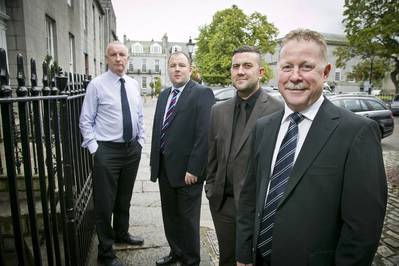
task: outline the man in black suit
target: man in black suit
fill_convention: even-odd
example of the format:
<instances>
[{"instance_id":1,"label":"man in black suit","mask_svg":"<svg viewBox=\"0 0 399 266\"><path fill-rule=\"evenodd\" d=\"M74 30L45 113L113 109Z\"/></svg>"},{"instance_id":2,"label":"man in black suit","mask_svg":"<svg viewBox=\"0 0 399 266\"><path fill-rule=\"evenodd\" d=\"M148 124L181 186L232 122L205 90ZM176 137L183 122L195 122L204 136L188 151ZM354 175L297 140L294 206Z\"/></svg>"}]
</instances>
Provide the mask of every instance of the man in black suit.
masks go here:
<instances>
[{"instance_id":1,"label":"man in black suit","mask_svg":"<svg viewBox=\"0 0 399 266\"><path fill-rule=\"evenodd\" d=\"M170 254L158 260L156 265L167 265L179 261L184 265L200 265L200 244L199 225L202 188L206 173L207 155L207 138L211 106L215 103L213 92L209 89L189 79L192 69L189 57L184 52L175 52L168 58L168 74L173 86L161 92L158 100L154 117L150 163L151 169L151 179L154 183L158 178L161 197L162 212L165 234L171 249Z\"/></svg>"},{"instance_id":2,"label":"man in black suit","mask_svg":"<svg viewBox=\"0 0 399 266\"><path fill-rule=\"evenodd\" d=\"M284 112L278 112L260 119L255 127L246 181L241 191L237 222L237 265L271 265L275 266L300 265L371 265L378 244L383 224L387 197L387 186L380 142L380 132L377 124L370 119L361 117L335 106L322 95L323 84L327 79L332 66L327 63L327 47L324 39L319 33L309 30L298 29L289 33L282 43L279 61L279 89L286 103Z\"/></svg>"},{"instance_id":3,"label":"man in black suit","mask_svg":"<svg viewBox=\"0 0 399 266\"><path fill-rule=\"evenodd\" d=\"M236 264L235 253L236 215L240 191L243 184L250 150L251 133L257 119L279 110L283 110L283 104L278 100L270 96L259 86L265 70L262 65L261 54L255 47L243 46L233 52L231 68L231 76L234 87L237 91L237 95L228 101L214 105L211 112L211 123L210 127L207 176L205 189L217 235L219 247L219 266L231 266Z\"/></svg>"}]
</instances>

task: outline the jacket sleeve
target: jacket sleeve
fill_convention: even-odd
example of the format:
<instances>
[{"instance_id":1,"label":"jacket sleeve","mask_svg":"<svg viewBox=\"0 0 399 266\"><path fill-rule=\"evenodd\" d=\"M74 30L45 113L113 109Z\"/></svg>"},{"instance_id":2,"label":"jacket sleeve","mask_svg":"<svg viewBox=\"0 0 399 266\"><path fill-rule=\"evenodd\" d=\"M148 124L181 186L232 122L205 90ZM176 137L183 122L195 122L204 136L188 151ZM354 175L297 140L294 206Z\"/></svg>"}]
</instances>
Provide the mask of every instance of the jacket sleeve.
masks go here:
<instances>
[{"instance_id":1,"label":"jacket sleeve","mask_svg":"<svg viewBox=\"0 0 399 266\"><path fill-rule=\"evenodd\" d=\"M213 106L211 110L210 121L210 125L208 137L208 159L207 172L205 190L207 197L209 198L211 192L215 182L218 165L217 152L218 154L217 147L217 143L216 136L217 128L215 116L215 106Z\"/></svg>"},{"instance_id":2,"label":"jacket sleeve","mask_svg":"<svg viewBox=\"0 0 399 266\"><path fill-rule=\"evenodd\" d=\"M341 213L343 224L340 234L335 256L336 265L371 265L375 253L379 242L384 220L387 198L387 185L383 159L380 141L380 134L378 126L374 121L369 120L359 131L353 141L345 164L343 188L341 203Z\"/></svg>"},{"instance_id":3,"label":"jacket sleeve","mask_svg":"<svg viewBox=\"0 0 399 266\"><path fill-rule=\"evenodd\" d=\"M197 118L195 127L194 138L194 143L193 148L190 154L190 157L188 162L187 171L196 176L203 179L201 181L205 178L205 171L207 162L208 144L208 134L210 119L210 115L211 109L215 102L214 94L211 89L205 88L198 92L198 99L196 108Z\"/></svg>"}]
</instances>

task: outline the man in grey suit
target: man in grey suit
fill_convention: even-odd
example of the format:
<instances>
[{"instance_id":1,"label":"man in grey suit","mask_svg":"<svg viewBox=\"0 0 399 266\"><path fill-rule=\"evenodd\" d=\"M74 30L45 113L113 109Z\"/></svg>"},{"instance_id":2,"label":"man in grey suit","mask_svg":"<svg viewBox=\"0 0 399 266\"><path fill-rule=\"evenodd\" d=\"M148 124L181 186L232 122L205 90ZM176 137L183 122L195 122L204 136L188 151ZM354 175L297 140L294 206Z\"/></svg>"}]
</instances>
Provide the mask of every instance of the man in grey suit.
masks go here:
<instances>
[{"instance_id":1,"label":"man in grey suit","mask_svg":"<svg viewBox=\"0 0 399 266\"><path fill-rule=\"evenodd\" d=\"M283 39L278 65L279 89L286 102L284 111L275 113L258 120L253 133L249 164L244 185L241 192L237 218L237 265L271 265L275 266L298 265L371 265L378 244L383 224L387 197L387 186L380 142L380 133L377 123L370 119L359 116L336 106L322 95L323 84L327 79L332 66L327 63L327 47L324 39L319 33L309 30L298 29L291 32Z\"/></svg>"},{"instance_id":2,"label":"man in grey suit","mask_svg":"<svg viewBox=\"0 0 399 266\"><path fill-rule=\"evenodd\" d=\"M264 74L265 70L261 63L261 53L254 47L245 46L233 51L231 70L232 83L237 91L236 96L229 100L213 107L211 113L211 122L209 140L207 178L205 187L218 239L220 255L219 264L228 266L235 265L235 255L236 209L238 205L238 200L249 155L250 133L254 126L257 119L278 110L282 110L283 104L263 91L260 85L260 81Z\"/></svg>"}]
</instances>

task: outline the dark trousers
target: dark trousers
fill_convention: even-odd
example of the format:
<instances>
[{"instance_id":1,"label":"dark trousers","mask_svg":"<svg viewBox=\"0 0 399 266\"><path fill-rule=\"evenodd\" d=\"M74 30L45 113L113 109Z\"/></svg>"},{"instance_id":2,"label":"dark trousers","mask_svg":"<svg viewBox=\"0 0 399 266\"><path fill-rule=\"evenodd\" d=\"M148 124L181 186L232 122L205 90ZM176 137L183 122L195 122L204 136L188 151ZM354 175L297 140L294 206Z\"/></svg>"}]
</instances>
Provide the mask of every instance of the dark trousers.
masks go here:
<instances>
[{"instance_id":1,"label":"dark trousers","mask_svg":"<svg viewBox=\"0 0 399 266\"><path fill-rule=\"evenodd\" d=\"M217 237L219 245L219 266L232 266L236 265L235 251L236 235L236 210L234 201L234 197L226 197L220 209L216 209L210 201L210 208L212 216L213 221L215 226Z\"/></svg>"},{"instance_id":2,"label":"dark trousers","mask_svg":"<svg viewBox=\"0 0 399 266\"><path fill-rule=\"evenodd\" d=\"M199 265L200 261L200 222L201 200L203 182L192 185L187 185L183 187L171 187L167 178L163 160L161 158L161 168L159 180L159 184L161 199L162 212L165 234L171 249L171 253L175 254L181 258L183 265Z\"/></svg>"},{"instance_id":3,"label":"dark trousers","mask_svg":"<svg viewBox=\"0 0 399 266\"><path fill-rule=\"evenodd\" d=\"M128 233L129 223L129 211L131 198L141 156L141 146L136 140L128 144L123 143L105 142L99 142L99 146L95 154L93 172L94 196L94 205L96 220L96 229L99 242L98 249L98 256L101 258L114 258L115 255L112 247L114 243L114 237L123 237ZM113 228L111 225L111 219L113 213Z\"/></svg>"}]
</instances>

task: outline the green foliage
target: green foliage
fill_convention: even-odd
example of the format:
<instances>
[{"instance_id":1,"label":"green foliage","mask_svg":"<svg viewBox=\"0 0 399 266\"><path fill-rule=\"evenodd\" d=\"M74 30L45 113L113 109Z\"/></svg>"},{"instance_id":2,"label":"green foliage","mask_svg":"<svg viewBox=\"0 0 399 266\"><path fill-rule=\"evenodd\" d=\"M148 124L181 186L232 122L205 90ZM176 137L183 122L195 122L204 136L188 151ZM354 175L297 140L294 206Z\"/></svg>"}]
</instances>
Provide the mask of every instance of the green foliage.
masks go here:
<instances>
[{"instance_id":1,"label":"green foliage","mask_svg":"<svg viewBox=\"0 0 399 266\"><path fill-rule=\"evenodd\" d=\"M378 58L393 66L391 74L392 81L395 85L397 93L399 90L399 2L396 0L345 0L344 11L344 17L345 31L350 45L346 48L340 48L335 52L338 57L337 66L344 65L348 60L354 56L358 56L363 60L363 64L366 59Z\"/></svg>"},{"instance_id":2,"label":"green foliage","mask_svg":"<svg viewBox=\"0 0 399 266\"><path fill-rule=\"evenodd\" d=\"M209 84L217 84L226 85L231 83L230 74L230 69L232 54L234 50L244 45L256 46L262 53L273 52L276 44L274 40L278 34L278 30L272 24L267 21L267 17L257 12L254 13L249 16L245 15L237 6L234 5L230 8L216 12L211 23L200 28L200 33L196 43L197 47L195 59L195 63L199 70L203 80Z\"/></svg>"},{"instance_id":3,"label":"green foliage","mask_svg":"<svg viewBox=\"0 0 399 266\"><path fill-rule=\"evenodd\" d=\"M50 83L51 81L55 76L59 74L60 69L58 65L57 61L53 60L52 56L48 55L46 55L46 56L43 63L46 63L47 65L48 75L48 79Z\"/></svg>"},{"instance_id":4,"label":"green foliage","mask_svg":"<svg viewBox=\"0 0 399 266\"><path fill-rule=\"evenodd\" d=\"M155 91L155 94L158 95L159 95L162 87L162 85L161 81L159 77L155 77L154 87Z\"/></svg>"},{"instance_id":5,"label":"green foliage","mask_svg":"<svg viewBox=\"0 0 399 266\"><path fill-rule=\"evenodd\" d=\"M374 59L372 63L371 60L367 59L354 66L354 67L351 73L348 74L348 79L358 81L356 82L370 80L370 74L371 72L371 77L372 83L376 86L381 86L381 81L383 80L385 73L390 69L386 67L388 65L385 59Z\"/></svg>"}]
</instances>

